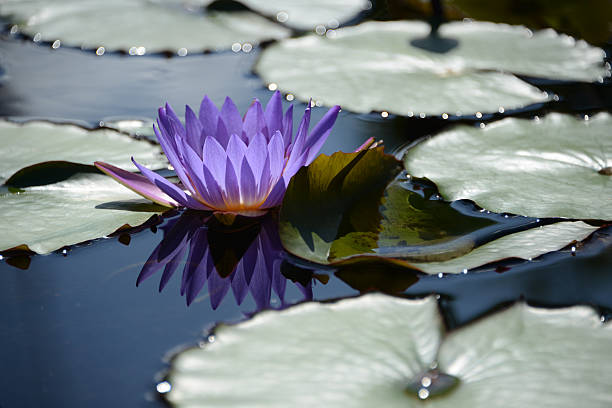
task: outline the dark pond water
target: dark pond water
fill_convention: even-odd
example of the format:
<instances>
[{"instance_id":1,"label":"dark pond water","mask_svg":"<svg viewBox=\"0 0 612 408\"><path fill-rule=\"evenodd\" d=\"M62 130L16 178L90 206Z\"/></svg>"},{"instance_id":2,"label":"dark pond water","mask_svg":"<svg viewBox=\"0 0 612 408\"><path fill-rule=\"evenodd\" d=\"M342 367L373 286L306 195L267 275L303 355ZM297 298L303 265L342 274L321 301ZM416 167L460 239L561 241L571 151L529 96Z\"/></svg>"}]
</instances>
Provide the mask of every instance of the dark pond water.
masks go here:
<instances>
[{"instance_id":1,"label":"dark pond water","mask_svg":"<svg viewBox=\"0 0 612 408\"><path fill-rule=\"evenodd\" d=\"M135 287L142 266L163 238L163 228L177 219L172 215L156 227L71 248L66 252L0 262L0 407L143 407L164 406L155 393L156 374L166 368L165 356L178 346L195 344L216 321L237 322L258 309L254 296L247 294L242 304L238 305L229 291L215 310L211 305L210 281L188 307L181 291L181 266L159 294L160 271ZM91 126L112 118L154 117L157 107L167 101L178 108L186 103L197 106L205 92L218 104L229 94L243 112L255 96L266 102L271 94L250 71L258 53L222 53L181 58L101 56L72 49L52 49L5 36L0 42L0 116L22 119L37 118L74 121ZM558 306L584 303L596 306L606 315L612 308L612 227L597 231L582 247L570 248L526 262L517 260L483 267L479 271L457 276L422 276L404 291L408 295L440 294L450 327L462 324L504 303L524 299L535 304ZM388 152L420 137L444 129L456 122L433 119L381 118L377 115L358 115L342 112L323 152L350 151L371 136L384 139ZM377 287L377 282L357 282L346 275L335 276L332 271L308 271L294 266L286 258L276 281L286 285L282 299L272 290L269 307L280 307L309 298L300 284L285 279L286 275L312 288L312 298L318 300L357 295L360 287ZM609 83L592 85L542 83L543 88L560 95L560 101L520 115L529 116L555 110L582 113L612 108L612 91ZM318 120L327 109L315 108L313 120ZM298 113L305 105L297 104Z\"/></svg>"}]
</instances>

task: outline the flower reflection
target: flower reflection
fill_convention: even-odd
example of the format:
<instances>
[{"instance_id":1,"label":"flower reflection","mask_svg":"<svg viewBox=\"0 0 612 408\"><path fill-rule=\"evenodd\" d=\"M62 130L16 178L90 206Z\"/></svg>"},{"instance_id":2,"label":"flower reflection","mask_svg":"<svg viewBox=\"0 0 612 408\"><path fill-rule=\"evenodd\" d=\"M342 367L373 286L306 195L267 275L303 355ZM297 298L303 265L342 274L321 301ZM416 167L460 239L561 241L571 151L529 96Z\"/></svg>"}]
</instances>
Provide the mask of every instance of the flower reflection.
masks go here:
<instances>
[{"instance_id":1,"label":"flower reflection","mask_svg":"<svg viewBox=\"0 0 612 408\"><path fill-rule=\"evenodd\" d=\"M292 272L288 272L293 266L287 264L283 259L284 254L278 234L277 221L273 213L259 219L245 218L229 227L221 223L214 217L208 217L196 211L189 211L176 218L172 219L163 227L164 238L151 254L143 267L137 280L137 286L163 268L159 286L160 293L179 267L183 265L180 289L180 294L185 296L188 306L192 303L207 284L211 307L216 309L231 289L239 306L250 292L258 310L271 307L272 291L276 294L284 307L287 276L301 276ZM308 272L295 282L304 300L312 300L312 275Z\"/></svg>"}]
</instances>

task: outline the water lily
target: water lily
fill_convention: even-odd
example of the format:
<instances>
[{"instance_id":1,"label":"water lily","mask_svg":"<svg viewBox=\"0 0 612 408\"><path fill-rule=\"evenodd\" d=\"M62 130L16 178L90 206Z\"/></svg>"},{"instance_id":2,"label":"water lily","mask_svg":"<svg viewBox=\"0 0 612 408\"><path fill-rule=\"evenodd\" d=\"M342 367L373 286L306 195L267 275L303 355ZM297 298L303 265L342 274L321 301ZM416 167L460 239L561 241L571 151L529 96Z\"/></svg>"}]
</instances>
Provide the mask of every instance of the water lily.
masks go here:
<instances>
[{"instance_id":1,"label":"water lily","mask_svg":"<svg viewBox=\"0 0 612 408\"><path fill-rule=\"evenodd\" d=\"M129 172L106 163L96 162L96 167L122 184L144 197L164 206L192 208L198 210L239 213L245 215L259 215L262 211L280 205L290 179L303 166L311 163L327 138L340 110L339 106L332 107L309 133L311 108L307 106L296 135L292 137L293 129L292 106L283 114L280 92L276 91L264 109L256 98L242 119L234 102L228 96L220 111L206 95L203 99L198 116L186 105L185 126L168 104L159 109L159 117L154 130L161 146L181 182L177 185L133 160L142 175Z\"/></svg>"}]
</instances>

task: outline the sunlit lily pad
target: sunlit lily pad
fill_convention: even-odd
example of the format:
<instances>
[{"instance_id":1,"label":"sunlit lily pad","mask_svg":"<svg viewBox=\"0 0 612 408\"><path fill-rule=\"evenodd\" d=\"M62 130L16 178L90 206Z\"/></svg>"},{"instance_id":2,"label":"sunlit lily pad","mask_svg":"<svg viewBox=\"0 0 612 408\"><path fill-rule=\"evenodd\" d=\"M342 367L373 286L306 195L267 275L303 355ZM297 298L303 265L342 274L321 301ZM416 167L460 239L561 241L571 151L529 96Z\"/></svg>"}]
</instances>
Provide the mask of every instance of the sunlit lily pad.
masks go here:
<instances>
[{"instance_id":1,"label":"sunlit lily pad","mask_svg":"<svg viewBox=\"0 0 612 408\"><path fill-rule=\"evenodd\" d=\"M153 215L167 210L167 208L155 205L120 185L106 175L90 174L80 174L62 182L41 186L29 187L18 193L4 191L0 195L0 211L3 215L3 220L0 226L0 252L24 245L32 251L41 254L50 252L66 246L109 235L125 225L137 226L145 222Z\"/></svg>"},{"instance_id":2,"label":"sunlit lily pad","mask_svg":"<svg viewBox=\"0 0 612 408\"><path fill-rule=\"evenodd\" d=\"M371 2L367 0L320 0L316 1L290 0L241 0L239 1L252 9L267 15L273 16L278 21L295 28L306 30L314 29L317 25L328 27L334 29L339 25L353 18L363 11L371 8Z\"/></svg>"},{"instance_id":3,"label":"sunlit lily pad","mask_svg":"<svg viewBox=\"0 0 612 408\"><path fill-rule=\"evenodd\" d=\"M235 43L256 43L266 40L282 38L290 34L287 29L251 12L245 11L204 13L203 9L188 10L176 2L137 0L11 0L2 2L0 9L1 16L9 17L12 22L18 24L21 31L37 40L51 42L59 41L58 45L66 45L92 49L103 47L102 51L124 50L134 55L142 55L146 53L167 51L184 55L189 52L199 52L210 49L228 49Z\"/></svg>"},{"instance_id":4,"label":"sunlit lily pad","mask_svg":"<svg viewBox=\"0 0 612 408\"><path fill-rule=\"evenodd\" d=\"M268 83L275 83L281 90L292 93L302 100L314 99L328 105L335 104L356 112L385 111L402 115L472 115L476 112L494 112L520 108L531 104L544 102L549 99L546 94L509 73L560 80L595 81L610 74L603 65L604 51L548 30L532 33L523 27L480 22L456 22L443 25L440 29L440 36L458 41L458 46L445 53L434 52L411 45L411 41L426 38L430 28L425 22L396 22L370 22L334 31L324 37L314 35L282 41L266 49L262 54L254 70Z\"/></svg>"},{"instance_id":5,"label":"sunlit lily pad","mask_svg":"<svg viewBox=\"0 0 612 408\"><path fill-rule=\"evenodd\" d=\"M527 260L538 257L543 254L561 249L574 241L582 241L599 228L580 221L576 222L563 222L547 225L508 235L483 245L462 256L441 262L413 263L416 267L429 274L446 273L458 273L493 262L508 258L521 258Z\"/></svg>"},{"instance_id":6,"label":"sunlit lily pad","mask_svg":"<svg viewBox=\"0 0 612 408\"><path fill-rule=\"evenodd\" d=\"M175 356L167 381L159 390L169 391L165 396L175 407L215 406L220 407L284 407L291 406L360 407L421 407L427 398L427 407L478 408L501 404L505 407L541 407L545 400L548 407L566 408L580 406L605 407L612 401L608 375L612 359L608 349L612 339L612 331L591 308L581 306L556 310L537 309L520 303L447 334L435 299L409 300L379 295L368 295L331 304L305 303L283 311L263 312L246 322L233 326L220 325L204 347L188 349Z\"/></svg>"},{"instance_id":7,"label":"sunlit lily pad","mask_svg":"<svg viewBox=\"0 0 612 408\"><path fill-rule=\"evenodd\" d=\"M130 160L131 154L139 161L144 162L147 167L154 169L166 168L167 162L161 151L160 147L149 142L137 140L115 131L104 129L91 131L74 125L66 125L35 121L21 124L5 121L0 121L0 144L2 148L0 152L0 183L22 168L46 161L63 161L91 165L97 160L106 161L121 167L125 166L133 171L137 170Z\"/></svg>"},{"instance_id":8,"label":"sunlit lily pad","mask_svg":"<svg viewBox=\"0 0 612 408\"><path fill-rule=\"evenodd\" d=\"M411 268L416 268L428 273L448 272L455 273L512 256L528 259L561 248L574 241L582 240L597 228L583 223L565 223L538 228L542 221L524 217L493 217L481 212L467 212L454 207L449 202L428 199L407 188L401 179L391 182L397 174L396 161L378 149L358 153L337 153L331 156L322 155L295 175L289 185L280 212L280 235L284 248L294 255L320 264L343 265L376 261Z\"/></svg>"},{"instance_id":9,"label":"sunlit lily pad","mask_svg":"<svg viewBox=\"0 0 612 408\"><path fill-rule=\"evenodd\" d=\"M130 160L130 154L154 169L164 168L167 163L158 146L146 141L137 140L126 135L109 129L89 130L73 125L62 125L45 122L31 122L20 124L0 122L0 141L3 147L0 156L0 182L13 181L10 186L29 186L21 189L3 187L0 191L0 211L3 215L3 221L0 225L0 251L24 245L36 253L47 253L65 246L101 237L112 233L124 225L136 226L142 224L156 212L161 212L165 208L152 205L105 175L90 174L97 171L92 165L95 160L102 158L118 165L124 165L135 169Z\"/></svg>"},{"instance_id":10,"label":"sunlit lily pad","mask_svg":"<svg viewBox=\"0 0 612 408\"><path fill-rule=\"evenodd\" d=\"M539 120L530 120L510 118L488 125L483 129L470 126L460 126L431 138L407 151L405 159L406 170L415 176L425 176L436 183L442 195L449 200L470 199L486 209L497 212L506 212L535 217L558 217L612 220L612 138L609 133L612 128L612 116L607 113L600 113L586 120L567 115L553 113Z\"/></svg>"}]
</instances>

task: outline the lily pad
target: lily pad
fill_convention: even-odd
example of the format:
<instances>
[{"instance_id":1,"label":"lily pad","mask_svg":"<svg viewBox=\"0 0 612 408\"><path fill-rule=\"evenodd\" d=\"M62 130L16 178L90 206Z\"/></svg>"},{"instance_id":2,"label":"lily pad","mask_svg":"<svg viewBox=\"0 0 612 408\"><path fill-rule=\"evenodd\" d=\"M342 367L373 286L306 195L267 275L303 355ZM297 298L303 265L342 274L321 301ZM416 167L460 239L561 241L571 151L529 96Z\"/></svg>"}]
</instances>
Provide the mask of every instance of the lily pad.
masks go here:
<instances>
[{"instance_id":1,"label":"lily pad","mask_svg":"<svg viewBox=\"0 0 612 408\"><path fill-rule=\"evenodd\" d=\"M520 303L447 334L435 299L407 300L376 294L340 301L333 304L305 303L283 311L262 312L250 320L233 326L220 325L203 348L188 349L175 356L165 387L167 400L176 407L214 406L267 407L306 406L316 405L330 407L421 407L425 398L429 407L478 408L503 403L504 407L541 407L544 395L548 406L562 408L580 406L608 406L612 400L607 373L612 362L608 347L612 341L612 331L591 308L580 306L556 310L537 309Z\"/></svg>"},{"instance_id":2,"label":"lily pad","mask_svg":"<svg viewBox=\"0 0 612 408\"><path fill-rule=\"evenodd\" d=\"M3 221L0 225L0 252L24 245L32 251L41 254L48 253L66 246L109 235L124 226L137 226L145 222L153 215L167 210L167 208L151 204L105 175L89 174L78 174L62 182L41 186L30 187L15 193L7 192L0 194L0 211L3 215Z\"/></svg>"},{"instance_id":3,"label":"lily pad","mask_svg":"<svg viewBox=\"0 0 612 408\"><path fill-rule=\"evenodd\" d=\"M507 234L528 229L540 225L540 221L526 217L493 218L481 213L467 213L452 207L448 202L427 199L404 186L401 179L391 182L398 173L396 159L383 153L381 148L355 153L336 153L331 156L320 155L310 166L301 169L291 180L281 207L279 228L282 243L286 250L296 256L321 264L342 265L365 261L372 262L373 258L410 268L418 268L414 262L440 262L466 255L475 248ZM577 238L569 230L560 245L556 240L553 245L563 246ZM495 260L476 255L476 259L480 259L486 263ZM527 242L526 253L531 253Z\"/></svg>"},{"instance_id":4,"label":"lily pad","mask_svg":"<svg viewBox=\"0 0 612 408\"><path fill-rule=\"evenodd\" d=\"M547 101L549 96L509 73L560 80L595 81L610 74L603 64L604 51L550 30L533 33L523 27L480 22L454 22L443 25L439 32L440 37L457 41L458 46L445 52L437 52L411 45L411 41L426 40L430 29L428 23L400 21L396 22L367 22L357 26L340 29L325 37L314 35L282 41L269 47L262 54L254 70L268 83L275 83L281 90L292 93L302 100L314 99L326 105L339 104L345 109L361 113L384 111L401 115L455 115L503 111ZM437 42L446 43L443 39L429 39L430 48L435 49Z\"/></svg>"},{"instance_id":5,"label":"lily pad","mask_svg":"<svg viewBox=\"0 0 612 408\"><path fill-rule=\"evenodd\" d=\"M144 162L146 166L155 169L167 167L167 162L159 146L145 141L140 141L110 129L89 130L73 125L56 124L48 122L34 121L21 124L5 121L0 121L0 144L2 148L0 155L0 182L3 182L18 170L39 163L49 161L63 161L89 165L93 166L93 162L97 160L103 160L119 166L137 170L130 160L130 155L134 155L136 160Z\"/></svg>"},{"instance_id":6,"label":"lily pad","mask_svg":"<svg viewBox=\"0 0 612 408\"><path fill-rule=\"evenodd\" d=\"M507 258L521 258L527 260L534 258L546 253L558 250L575 241L579 242L585 239L598 228L580 221L576 222L563 222L547 225L508 235L483 245L462 256L441 262L413 263L414 266L429 274L446 273L457 273Z\"/></svg>"},{"instance_id":7,"label":"lily pad","mask_svg":"<svg viewBox=\"0 0 612 408\"><path fill-rule=\"evenodd\" d=\"M53 42L59 44L106 51L124 50L133 55L142 55L146 53L167 51L185 56L188 52L200 52L211 49L229 49L235 43L257 43L265 40L278 39L289 35L289 30L251 12L246 11L226 12L209 12L204 15L203 10L187 10L175 2L136 0L11 0L3 2L0 8L0 14L19 26L20 31L32 37L37 41Z\"/></svg>"},{"instance_id":8,"label":"lily pad","mask_svg":"<svg viewBox=\"0 0 612 408\"><path fill-rule=\"evenodd\" d=\"M425 176L436 183L442 195L448 200L471 199L482 207L495 212L506 212L534 217L557 217L612 220L612 140L610 133L612 118L609 113L601 113L584 120L568 115L553 113L541 119L533 120L509 118L487 125L484 129L468 126L459 126L422 142L406 152L405 165L408 172L415 176Z\"/></svg>"},{"instance_id":9,"label":"lily pad","mask_svg":"<svg viewBox=\"0 0 612 408\"><path fill-rule=\"evenodd\" d=\"M367 0L315 0L306 2L302 0L240 0L240 2L246 5L250 8L263 14L274 17L277 21L281 22L291 27L303 30L311 30L319 25L333 29L355 17L361 12L371 8L371 2Z\"/></svg>"}]
</instances>

